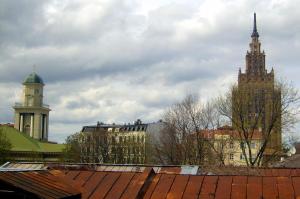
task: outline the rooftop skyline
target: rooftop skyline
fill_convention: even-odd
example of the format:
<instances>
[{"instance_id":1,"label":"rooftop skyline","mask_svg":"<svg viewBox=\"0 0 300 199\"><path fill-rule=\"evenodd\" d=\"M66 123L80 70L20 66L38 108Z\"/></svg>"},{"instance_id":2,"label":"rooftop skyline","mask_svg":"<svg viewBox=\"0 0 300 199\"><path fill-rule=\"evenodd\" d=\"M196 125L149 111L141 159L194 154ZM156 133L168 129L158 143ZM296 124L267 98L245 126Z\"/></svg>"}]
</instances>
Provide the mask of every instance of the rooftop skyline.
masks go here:
<instances>
[{"instance_id":1,"label":"rooftop skyline","mask_svg":"<svg viewBox=\"0 0 300 199\"><path fill-rule=\"evenodd\" d=\"M21 101L22 82L35 69L45 82L44 102L51 106L49 133L49 140L63 142L67 135L81 130L81 126L94 124L98 121L116 123L132 122L139 118L146 122L156 121L162 118L163 111L189 93L197 93L204 101L225 92L232 83L237 82L238 68L245 70L245 56L249 46L253 29L253 13L256 12L257 31L265 53L267 70L275 69L275 77L291 80L296 88L300 88L300 81L297 77L300 71L299 67L300 39L300 14L297 9L300 1L225 1L218 0L208 1L189 0L184 2L174 0L154 1L123 1L119 0L83 1L50 1L2 1L0 13L0 95L4 96L0 102L0 122L13 122L13 103Z\"/></svg>"}]
</instances>

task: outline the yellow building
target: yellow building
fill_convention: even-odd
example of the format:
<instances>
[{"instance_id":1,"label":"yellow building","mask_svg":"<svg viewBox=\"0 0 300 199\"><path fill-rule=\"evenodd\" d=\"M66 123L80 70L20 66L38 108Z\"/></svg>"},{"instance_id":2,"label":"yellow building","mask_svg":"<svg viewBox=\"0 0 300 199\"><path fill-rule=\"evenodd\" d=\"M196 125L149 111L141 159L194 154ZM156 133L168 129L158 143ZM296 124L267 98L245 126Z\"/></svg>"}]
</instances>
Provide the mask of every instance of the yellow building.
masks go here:
<instances>
[{"instance_id":1,"label":"yellow building","mask_svg":"<svg viewBox=\"0 0 300 199\"><path fill-rule=\"evenodd\" d=\"M138 119L134 124L126 124L122 125L116 124L105 124L99 123L94 126L84 126L81 132L82 137L81 146L81 161L84 162L116 163L121 164L127 163L136 164L141 164L145 163L146 145L146 132L148 125L143 123Z\"/></svg>"},{"instance_id":2,"label":"yellow building","mask_svg":"<svg viewBox=\"0 0 300 199\"><path fill-rule=\"evenodd\" d=\"M25 80L23 83L23 94L21 103L16 103L13 107L15 111L15 122L14 127L21 132L26 134L31 137L40 140L48 141L49 112L50 110L49 105L43 104L43 90L44 84L42 78L35 73L31 73Z\"/></svg>"},{"instance_id":3,"label":"yellow building","mask_svg":"<svg viewBox=\"0 0 300 199\"><path fill-rule=\"evenodd\" d=\"M235 130L230 127L223 127L216 130L207 130L200 133L205 136L206 140L209 145L211 149L211 154L218 159L216 161L223 161L225 165L246 166L247 164L245 156L249 159L249 155L248 148L247 144L241 139L239 133ZM262 141L261 132L255 131L252 139L249 144L251 148L251 152L252 158L256 158L261 146ZM242 146L246 147L245 148L245 154L243 154Z\"/></svg>"}]
</instances>

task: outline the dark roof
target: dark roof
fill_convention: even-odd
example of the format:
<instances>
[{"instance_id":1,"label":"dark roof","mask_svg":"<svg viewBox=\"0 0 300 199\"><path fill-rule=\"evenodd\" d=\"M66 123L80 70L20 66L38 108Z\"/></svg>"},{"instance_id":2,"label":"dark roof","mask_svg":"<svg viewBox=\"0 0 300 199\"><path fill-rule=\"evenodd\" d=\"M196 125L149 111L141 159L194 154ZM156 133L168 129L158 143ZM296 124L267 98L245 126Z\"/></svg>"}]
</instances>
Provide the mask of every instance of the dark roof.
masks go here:
<instances>
[{"instance_id":1,"label":"dark roof","mask_svg":"<svg viewBox=\"0 0 300 199\"><path fill-rule=\"evenodd\" d=\"M15 172L9 171L11 172L0 172L0 188L1 186L0 196L3 197L3 196L12 197L9 193L14 194L14 192L18 192L16 193L25 197L28 196L34 196L40 198L81 198L81 193L68 184L61 182L61 179L51 174L47 171L43 171L37 172L38 171L24 172ZM6 192L3 191L3 188L5 188Z\"/></svg>"},{"instance_id":2,"label":"dark roof","mask_svg":"<svg viewBox=\"0 0 300 199\"><path fill-rule=\"evenodd\" d=\"M119 131L133 131L134 128L136 132L137 130L142 131L140 130L145 131L147 128L148 124L144 124L144 123L142 124L108 124L103 124L95 125L83 126L82 131L83 132L91 132L104 130L105 131L109 128L114 128L112 129L119 128Z\"/></svg>"},{"instance_id":3,"label":"dark roof","mask_svg":"<svg viewBox=\"0 0 300 199\"><path fill-rule=\"evenodd\" d=\"M300 168L300 154L295 154L293 155L289 157L288 157L281 162L277 163L273 163L275 164L272 166L277 167L293 168Z\"/></svg>"},{"instance_id":4,"label":"dark roof","mask_svg":"<svg viewBox=\"0 0 300 199\"><path fill-rule=\"evenodd\" d=\"M33 83L44 84L44 83L41 77L34 72L30 74L29 74L24 81L23 84L29 84Z\"/></svg>"}]
</instances>

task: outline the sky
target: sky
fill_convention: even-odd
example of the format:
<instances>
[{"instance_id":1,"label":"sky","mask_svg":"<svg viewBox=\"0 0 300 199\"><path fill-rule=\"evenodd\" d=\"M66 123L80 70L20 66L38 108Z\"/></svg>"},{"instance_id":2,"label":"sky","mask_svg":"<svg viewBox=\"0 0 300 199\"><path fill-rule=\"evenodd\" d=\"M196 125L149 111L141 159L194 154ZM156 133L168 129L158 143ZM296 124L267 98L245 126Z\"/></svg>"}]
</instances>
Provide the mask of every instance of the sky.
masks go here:
<instances>
[{"instance_id":1,"label":"sky","mask_svg":"<svg viewBox=\"0 0 300 199\"><path fill-rule=\"evenodd\" d=\"M98 121L109 123L124 123L132 122L139 118L145 122L153 122L161 119L165 110L191 93L197 94L202 100L206 101L226 91L232 83L236 82L239 68L245 69L245 55L249 47L253 23L253 13L257 12L257 24L262 48L265 52L267 69L274 68L276 78L291 81L296 88L300 88L299 68L300 42L300 0L184 0L42 0L0 0L0 123L14 122L12 104L21 101L22 82L34 69L45 81L44 94L44 103L49 104L51 109L50 115L49 140L63 142L67 136L81 130L83 125L94 125Z\"/></svg>"}]
</instances>

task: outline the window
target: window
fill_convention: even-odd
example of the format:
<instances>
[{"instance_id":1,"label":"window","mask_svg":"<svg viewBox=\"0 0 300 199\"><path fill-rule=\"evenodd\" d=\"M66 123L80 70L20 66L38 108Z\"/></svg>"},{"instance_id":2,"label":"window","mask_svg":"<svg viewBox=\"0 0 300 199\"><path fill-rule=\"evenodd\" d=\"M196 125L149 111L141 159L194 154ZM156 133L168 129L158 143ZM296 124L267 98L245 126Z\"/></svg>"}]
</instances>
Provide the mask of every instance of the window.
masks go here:
<instances>
[{"instance_id":1,"label":"window","mask_svg":"<svg viewBox=\"0 0 300 199\"><path fill-rule=\"evenodd\" d=\"M144 142L144 136L141 137L141 142Z\"/></svg>"},{"instance_id":2,"label":"window","mask_svg":"<svg viewBox=\"0 0 300 199\"><path fill-rule=\"evenodd\" d=\"M234 154L232 153L230 153L230 157L229 155L230 160L234 160Z\"/></svg>"},{"instance_id":3,"label":"window","mask_svg":"<svg viewBox=\"0 0 300 199\"><path fill-rule=\"evenodd\" d=\"M240 156L240 160L244 160L244 156L241 152Z\"/></svg>"},{"instance_id":4,"label":"window","mask_svg":"<svg viewBox=\"0 0 300 199\"><path fill-rule=\"evenodd\" d=\"M231 149L234 148L234 144L233 141L230 141L230 145L229 143Z\"/></svg>"},{"instance_id":5,"label":"window","mask_svg":"<svg viewBox=\"0 0 300 199\"><path fill-rule=\"evenodd\" d=\"M241 141L240 146L241 149L245 147L244 142L242 142Z\"/></svg>"},{"instance_id":6,"label":"window","mask_svg":"<svg viewBox=\"0 0 300 199\"><path fill-rule=\"evenodd\" d=\"M251 147L253 150L256 146L255 142L251 142Z\"/></svg>"}]
</instances>

